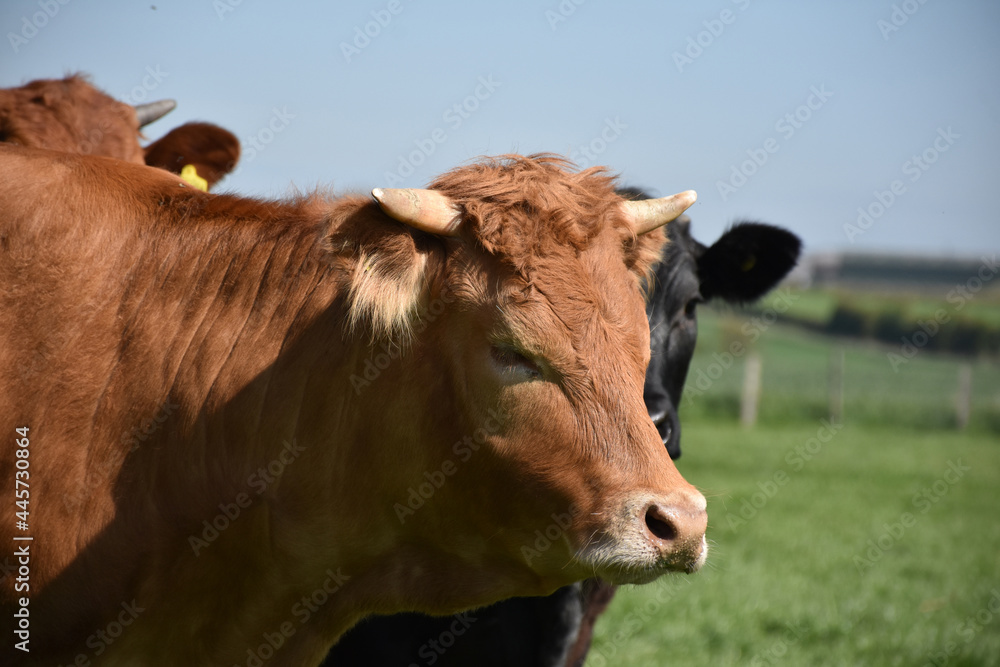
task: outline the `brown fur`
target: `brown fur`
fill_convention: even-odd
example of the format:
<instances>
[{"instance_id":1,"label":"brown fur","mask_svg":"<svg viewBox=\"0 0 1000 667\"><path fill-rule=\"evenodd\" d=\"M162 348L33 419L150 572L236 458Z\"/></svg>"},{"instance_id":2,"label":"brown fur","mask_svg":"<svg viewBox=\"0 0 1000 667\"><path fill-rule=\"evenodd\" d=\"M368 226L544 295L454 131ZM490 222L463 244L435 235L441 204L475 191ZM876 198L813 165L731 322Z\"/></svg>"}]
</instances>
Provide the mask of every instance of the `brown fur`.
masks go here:
<instances>
[{"instance_id":1,"label":"brown fur","mask_svg":"<svg viewBox=\"0 0 1000 667\"><path fill-rule=\"evenodd\" d=\"M676 473L645 410L640 392L650 343L637 278L661 239L631 236L614 208L609 179L595 172L576 172L553 158L506 157L457 170L438 181L467 210L463 239L435 238L390 219L368 198L314 196L278 203L200 193L163 171L110 159L0 145L0 432L31 428L32 654L11 656L7 664L54 663L97 657L87 638L116 620L124 602L144 610L99 657L105 665L243 664L268 634L291 628L271 665L317 664L338 635L363 615L414 609L446 614L516 595L538 595L593 574L618 582L648 580L668 570L689 568L705 527L696 492ZM405 353L379 339L380 311L363 304L395 290L404 295L389 309L404 313L413 337ZM670 506L679 521L676 545L661 545L641 530L646 497ZM522 351L545 375L535 381L492 358L498 344ZM562 538L532 557L524 551L557 515L574 517ZM0 495L14 497L14 448L0 449ZM304 619L296 610L334 575L348 578ZM209 524L234 507L242 493L249 501L215 538L196 549ZM444 480L420 506L406 514L409 496L438 472ZM0 613L11 619L18 596L11 576L0 583ZM260 490L253 481L288 454L290 442L301 450ZM11 523L0 523L0 541L11 543ZM489 193L475 197L475 172ZM439 473L447 460L458 472Z\"/></svg>"},{"instance_id":2,"label":"brown fur","mask_svg":"<svg viewBox=\"0 0 1000 667\"><path fill-rule=\"evenodd\" d=\"M240 157L240 142L231 132L212 124L201 122L192 122L179 126L145 148L145 164L180 174L183 167L190 164L196 167L198 175L206 180L209 188L213 186L234 168Z\"/></svg>"},{"instance_id":3,"label":"brown fur","mask_svg":"<svg viewBox=\"0 0 1000 667\"><path fill-rule=\"evenodd\" d=\"M471 243L505 262L522 281L530 281L531 274L541 265L568 249L578 254L586 249L600 230L609 224L619 238L627 267L639 278L647 278L651 267L658 259L665 238L660 228L637 238L617 210L621 200L614 192L614 180L600 167L579 172L564 158L548 155L522 156L508 155L485 159L442 176L429 186L448 195L462 210L465 222L462 230ZM346 235L368 239L356 248L357 260L351 283L353 306L350 314L352 325L365 320L376 336L405 341L409 337L423 292L425 268L420 254L415 255L414 237L428 239L409 230L360 230L352 228L343 231ZM332 243L351 244L336 233Z\"/></svg>"},{"instance_id":4,"label":"brown fur","mask_svg":"<svg viewBox=\"0 0 1000 667\"><path fill-rule=\"evenodd\" d=\"M110 157L138 164L147 164L178 174L188 164L194 165L199 175L212 187L235 167L240 155L239 140L230 132L213 124L196 122L182 125L143 149L140 144L141 133L134 110L130 105L117 101L93 86L85 76L76 73L63 79L36 80L17 88L0 89L0 142L64 152Z\"/></svg>"},{"instance_id":5,"label":"brown fur","mask_svg":"<svg viewBox=\"0 0 1000 667\"><path fill-rule=\"evenodd\" d=\"M51 149L64 152L107 156L139 164L143 164L143 153L138 141L139 128L135 113L131 106L117 101L97 89L83 75L72 75L60 80L36 80L17 88L0 89L0 141L25 146Z\"/></svg>"},{"instance_id":6,"label":"brown fur","mask_svg":"<svg viewBox=\"0 0 1000 667\"><path fill-rule=\"evenodd\" d=\"M463 209L469 232L486 251L523 264L514 267L523 275L532 270L531 265L553 255L556 248L572 247L577 252L584 251L603 226L609 222L621 237L627 265L643 277L658 259L664 239L661 229L637 239L618 211L621 200L614 192L614 180L601 166L579 171L565 158L552 155L517 156L508 155L488 159L444 175L429 186L444 192Z\"/></svg>"}]
</instances>

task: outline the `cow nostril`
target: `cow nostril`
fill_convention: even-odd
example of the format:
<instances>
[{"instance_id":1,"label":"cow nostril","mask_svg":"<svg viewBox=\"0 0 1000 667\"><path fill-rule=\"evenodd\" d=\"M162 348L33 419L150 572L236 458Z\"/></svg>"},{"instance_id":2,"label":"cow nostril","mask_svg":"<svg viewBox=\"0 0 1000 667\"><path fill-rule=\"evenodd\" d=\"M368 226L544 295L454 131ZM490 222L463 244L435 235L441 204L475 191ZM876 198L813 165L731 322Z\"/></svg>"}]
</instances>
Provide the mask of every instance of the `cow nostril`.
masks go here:
<instances>
[{"instance_id":1,"label":"cow nostril","mask_svg":"<svg viewBox=\"0 0 1000 667\"><path fill-rule=\"evenodd\" d=\"M671 439L673 432L673 425L669 421L662 425L660 432L661 438L663 443L667 443Z\"/></svg>"},{"instance_id":2,"label":"cow nostril","mask_svg":"<svg viewBox=\"0 0 1000 667\"><path fill-rule=\"evenodd\" d=\"M670 413L666 410L660 411L650 408L649 411L650 416L654 424L658 425L667 419Z\"/></svg>"},{"instance_id":3,"label":"cow nostril","mask_svg":"<svg viewBox=\"0 0 1000 667\"><path fill-rule=\"evenodd\" d=\"M651 418L663 443L666 444L671 438L673 431L673 421L670 417L669 412L651 414Z\"/></svg>"},{"instance_id":4,"label":"cow nostril","mask_svg":"<svg viewBox=\"0 0 1000 667\"><path fill-rule=\"evenodd\" d=\"M650 533L660 540L667 541L672 541L676 539L677 535L677 531L672 521L655 505L651 505L647 510L645 517L645 521Z\"/></svg>"}]
</instances>

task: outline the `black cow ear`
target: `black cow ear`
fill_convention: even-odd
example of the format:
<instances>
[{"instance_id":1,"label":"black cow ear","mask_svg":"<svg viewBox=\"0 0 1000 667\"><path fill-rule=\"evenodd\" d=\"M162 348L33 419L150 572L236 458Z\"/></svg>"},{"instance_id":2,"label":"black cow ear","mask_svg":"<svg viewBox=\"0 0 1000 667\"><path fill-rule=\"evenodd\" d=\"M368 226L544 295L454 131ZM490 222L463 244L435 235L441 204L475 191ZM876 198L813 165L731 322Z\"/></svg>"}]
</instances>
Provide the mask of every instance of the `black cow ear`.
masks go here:
<instances>
[{"instance_id":1,"label":"black cow ear","mask_svg":"<svg viewBox=\"0 0 1000 667\"><path fill-rule=\"evenodd\" d=\"M796 265L801 248L801 242L798 237L785 229L761 223L749 222L739 222L732 227L698 258L698 269L702 295L705 299L720 298L728 302L741 303L754 301L768 292Z\"/></svg>"}]
</instances>

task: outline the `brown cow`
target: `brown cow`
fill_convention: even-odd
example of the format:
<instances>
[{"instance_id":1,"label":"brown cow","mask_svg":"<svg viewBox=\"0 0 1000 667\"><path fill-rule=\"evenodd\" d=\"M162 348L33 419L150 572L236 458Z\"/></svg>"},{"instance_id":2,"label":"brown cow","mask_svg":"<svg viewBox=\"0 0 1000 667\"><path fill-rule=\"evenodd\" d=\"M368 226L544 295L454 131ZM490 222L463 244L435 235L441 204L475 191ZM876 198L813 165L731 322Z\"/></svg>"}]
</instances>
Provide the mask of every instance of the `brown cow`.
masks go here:
<instances>
[{"instance_id":1,"label":"brown cow","mask_svg":"<svg viewBox=\"0 0 1000 667\"><path fill-rule=\"evenodd\" d=\"M30 613L30 654L11 649L10 663L189 665L318 664L338 636L364 615L412 610L448 614L516 595L541 595L591 575L615 583L646 583L669 571L694 572L707 558L705 498L680 477L643 406L642 388L650 346L640 285L664 241L659 227L691 205L693 192L648 202L623 202L602 170L577 171L558 158L507 156L460 168L437 179L428 190L375 190L375 198L311 196L281 203L202 193L160 170L103 158L0 145L0 432L16 445L0 448L0 497L14 499L16 486L31 509L23 525L0 521L0 542L25 547L30 590L8 577L1 583L0 614L8 623Z\"/></svg>"},{"instance_id":2,"label":"brown cow","mask_svg":"<svg viewBox=\"0 0 1000 667\"><path fill-rule=\"evenodd\" d=\"M205 187L210 188L233 169L240 156L239 140L230 132L213 124L196 122L182 125L143 149L139 143L141 127L161 117L175 106L172 101L165 100L135 107L116 100L96 88L83 75L72 75L62 79L36 80L17 88L0 89L0 142L73 153L107 156L138 164L146 164L181 174L185 167L196 170L197 176L205 181Z\"/></svg>"}]
</instances>

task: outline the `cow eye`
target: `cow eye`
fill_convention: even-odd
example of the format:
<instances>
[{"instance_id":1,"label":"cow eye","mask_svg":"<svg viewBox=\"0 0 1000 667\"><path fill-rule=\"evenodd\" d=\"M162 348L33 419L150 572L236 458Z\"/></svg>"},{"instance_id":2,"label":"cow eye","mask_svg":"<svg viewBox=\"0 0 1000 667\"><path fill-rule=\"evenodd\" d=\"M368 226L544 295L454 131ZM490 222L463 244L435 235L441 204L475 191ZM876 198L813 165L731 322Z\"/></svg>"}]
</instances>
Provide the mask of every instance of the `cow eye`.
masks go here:
<instances>
[{"instance_id":1,"label":"cow eye","mask_svg":"<svg viewBox=\"0 0 1000 667\"><path fill-rule=\"evenodd\" d=\"M501 372L517 374L529 379L535 379L541 377L541 370L537 364L525 355L511 346L503 344L493 344L491 348L491 358Z\"/></svg>"},{"instance_id":2,"label":"cow eye","mask_svg":"<svg viewBox=\"0 0 1000 667\"><path fill-rule=\"evenodd\" d=\"M695 317L697 308L698 305L704 302L701 297L696 297L691 299L685 304L684 313L686 318L691 319Z\"/></svg>"}]
</instances>

